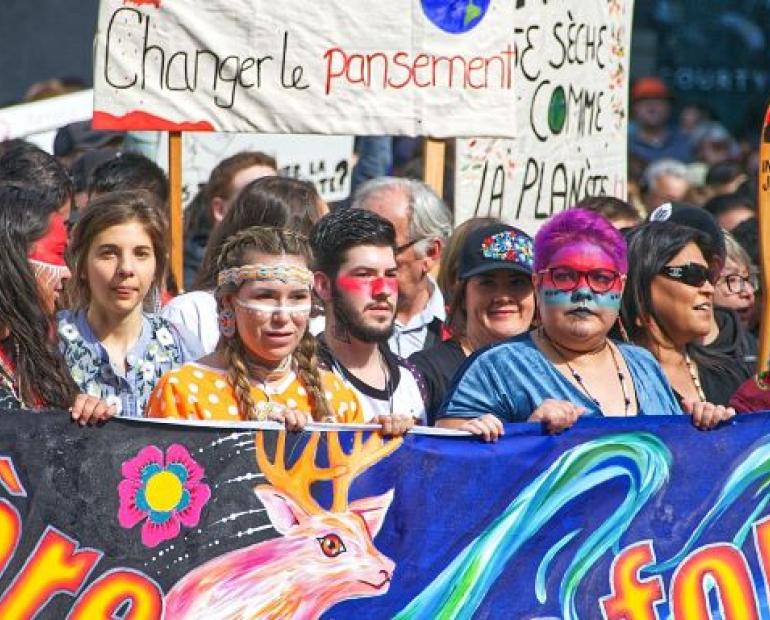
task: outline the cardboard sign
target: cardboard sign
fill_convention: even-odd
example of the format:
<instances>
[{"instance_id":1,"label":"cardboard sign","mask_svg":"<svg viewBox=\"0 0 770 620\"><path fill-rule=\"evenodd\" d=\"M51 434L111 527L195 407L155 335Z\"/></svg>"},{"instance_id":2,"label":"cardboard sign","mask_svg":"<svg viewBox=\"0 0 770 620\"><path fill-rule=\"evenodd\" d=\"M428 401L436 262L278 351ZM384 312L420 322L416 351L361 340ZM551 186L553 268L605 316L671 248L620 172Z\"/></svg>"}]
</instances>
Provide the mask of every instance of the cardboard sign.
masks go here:
<instances>
[{"instance_id":1,"label":"cardboard sign","mask_svg":"<svg viewBox=\"0 0 770 620\"><path fill-rule=\"evenodd\" d=\"M326 2L233 0L101 0L95 50L95 125L104 129L194 130L285 133L430 135L436 137L469 136L513 136L515 131L513 3L507 0L358 0L331 0Z\"/></svg>"},{"instance_id":2,"label":"cardboard sign","mask_svg":"<svg viewBox=\"0 0 770 620\"><path fill-rule=\"evenodd\" d=\"M351 176L353 165L353 137L345 136L233 134L229 133L202 133L184 132L183 137L183 203L187 203L194 198L199 186L206 183L213 168L222 160L241 151L260 151L275 157L280 175L312 181L322 198L329 202L343 200L349 196ZM166 134L161 134L156 162L165 168L168 163L168 142Z\"/></svg>"},{"instance_id":3,"label":"cardboard sign","mask_svg":"<svg viewBox=\"0 0 770 620\"><path fill-rule=\"evenodd\" d=\"M495 216L532 234L549 216L572 206L586 196L610 195L626 199L627 104L628 64L633 0L558 0L549 3L517 1L514 20L518 61L515 73L517 134L515 140L493 139L459 140L457 146L455 217L457 223L476 216Z\"/></svg>"}]
</instances>

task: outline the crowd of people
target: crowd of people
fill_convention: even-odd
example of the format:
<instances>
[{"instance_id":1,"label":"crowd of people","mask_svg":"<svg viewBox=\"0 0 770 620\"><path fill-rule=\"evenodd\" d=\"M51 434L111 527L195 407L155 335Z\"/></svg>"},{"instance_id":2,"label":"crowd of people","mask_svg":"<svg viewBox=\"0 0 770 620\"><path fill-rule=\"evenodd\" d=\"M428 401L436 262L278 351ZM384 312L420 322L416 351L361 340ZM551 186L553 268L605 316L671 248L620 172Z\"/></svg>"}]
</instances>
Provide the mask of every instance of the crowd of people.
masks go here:
<instances>
[{"instance_id":1,"label":"crowd of people","mask_svg":"<svg viewBox=\"0 0 770 620\"><path fill-rule=\"evenodd\" d=\"M0 144L0 409L65 409L81 424L101 424L113 416L174 418L191 422L272 420L298 431L311 422L379 424L384 434L401 435L415 424L460 429L494 442L504 431L504 422L540 422L548 432L563 432L584 416L690 415L695 426L709 430L739 413L770 409L766 377L756 375L758 315L763 301L757 278L758 242L750 164L722 127L690 110L672 127L670 95L662 81L646 77L631 89L631 191L627 199L590 197L547 220L534 236L493 218L475 218L453 226L451 208L421 180L377 173L359 178L350 202L328 206L310 182L278 176L274 159L260 152L241 152L220 162L185 212L185 281L177 282L168 274L168 183L164 172L147 157L127 150L115 135L100 136L80 126L61 131L68 150L57 157L19 139ZM701 186L692 181L698 164L703 171Z\"/></svg>"}]
</instances>

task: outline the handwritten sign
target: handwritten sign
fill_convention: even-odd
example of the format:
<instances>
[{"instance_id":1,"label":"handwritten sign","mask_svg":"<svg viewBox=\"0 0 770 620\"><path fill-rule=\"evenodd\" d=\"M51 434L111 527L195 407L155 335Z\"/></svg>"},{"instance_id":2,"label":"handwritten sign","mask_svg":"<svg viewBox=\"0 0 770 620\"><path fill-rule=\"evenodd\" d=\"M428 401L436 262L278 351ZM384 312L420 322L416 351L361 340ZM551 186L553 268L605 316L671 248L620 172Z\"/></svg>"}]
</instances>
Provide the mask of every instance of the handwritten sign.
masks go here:
<instances>
[{"instance_id":1,"label":"handwritten sign","mask_svg":"<svg viewBox=\"0 0 770 620\"><path fill-rule=\"evenodd\" d=\"M353 166L353 136L298 135L221 133L191 133L183 133L183 200L185 204L193 199L200 185L206 183L212 170L220 161L241 151L260 151L270 155L276 159L279 174L313 182L320 195L328 202L343 200L350 195L351 173ZM157 163L163 167L168 163L168 141L163 133L155 156Z\"/></svg>"},{"instance_id":2,"label":"handwritten sign","mask_svg":"<svg viewBox=\"0 0 770 620\"><path fill-rule=\"evenodd\" d=\"M259 2L252 0L101 0L95 51L95 126L105 129L197 130L284 133L431 135L437 137L472 136L511 136L515 135L513 5L509 0L357 0Z\"/></svg>"},{"instance_id":3,"label":"handwritten sign","mask_svg":"<svg viewBox=\"0 0 770 620\"><path fill-rule=\"evenodd\" d=\"M627 86L632 0L553 0L547 2L519 0L514 15L517 60L515 76L517 133L515 140L497 139L458 140L457 149L456 222L476 216L495 216L532 233L549 217L573 205L586 196L611 195L624 198L626 191Z\"/></svg>"}]
</instances>

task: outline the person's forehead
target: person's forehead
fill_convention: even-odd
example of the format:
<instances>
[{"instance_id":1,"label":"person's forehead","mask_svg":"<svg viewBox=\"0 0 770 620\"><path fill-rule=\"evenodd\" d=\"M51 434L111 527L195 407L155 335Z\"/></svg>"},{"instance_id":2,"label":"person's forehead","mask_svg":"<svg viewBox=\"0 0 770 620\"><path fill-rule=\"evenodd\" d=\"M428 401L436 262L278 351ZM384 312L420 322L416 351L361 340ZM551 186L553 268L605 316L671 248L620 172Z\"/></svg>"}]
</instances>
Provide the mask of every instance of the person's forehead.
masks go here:
<instances>
[{"instance_id":1,"label":"person's forehead","mask_svg":"<svg viewBox=\"0 0 770 620\"><path fill-rule=\"evenodd\" d=\"M362 245L348 249L345 253L341 267L344 270L354 269L360 267L382 269L390 269L396 267L395 255L393 249L388 246Z\"/></svg>"}]
</instances>

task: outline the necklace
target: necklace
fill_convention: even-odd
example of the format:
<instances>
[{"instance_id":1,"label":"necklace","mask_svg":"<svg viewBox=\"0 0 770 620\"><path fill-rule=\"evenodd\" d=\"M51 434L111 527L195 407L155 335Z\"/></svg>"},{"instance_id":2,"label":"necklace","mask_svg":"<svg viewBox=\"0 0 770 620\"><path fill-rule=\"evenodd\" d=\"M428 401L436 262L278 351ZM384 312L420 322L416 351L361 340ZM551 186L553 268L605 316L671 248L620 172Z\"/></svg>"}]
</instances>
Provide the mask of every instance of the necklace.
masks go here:
<instances>
[{"instance_id":1,"label":"necklace","mask_svg":"<svg viewBox=\"0 0 770 620\"><path fill-rule=\"evenodd\" d=\"M698 373L696 364L692 361L688 353L685 351L684 355L684 359L688 369L690 375L697 392L699 398L701 402L706 402L706 397L701 384Z\"/></svg>"},{"instance_id":2,"label":"necklace","mask_svg":"<svg viewBox=\"0 0 770 620\"><path fill-rule=\"evenodd\" d=\"M15 378L15 373L13 369L13 365L11 361L0 346L0 384L10 392L12 396L19 404L22 409L27 408L21 395L20 391L17 387L17 382Z\"/></svg>"},{"instance_id":3,"label":"necklace","mask_svg":"<svg viewBox=\"0 0 770 620\"><path fill-rule=\"evenodd\" d=\"M544 339L559 356L570 372L573 378L583 391L601 412L602 410L600 401L591 394L582 377L572 366L559 348L548 335L542 327L540 331ZM586 354L594 356L608 346L620 385L624 402L624 416L628 416L631 401L626 388L625 375L621 369L615 353L612 347L606 339L601 348ZM571 351L569 348L565 350Z\"/></svg>"}]
</instances>

